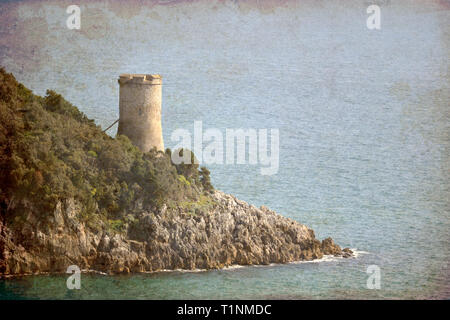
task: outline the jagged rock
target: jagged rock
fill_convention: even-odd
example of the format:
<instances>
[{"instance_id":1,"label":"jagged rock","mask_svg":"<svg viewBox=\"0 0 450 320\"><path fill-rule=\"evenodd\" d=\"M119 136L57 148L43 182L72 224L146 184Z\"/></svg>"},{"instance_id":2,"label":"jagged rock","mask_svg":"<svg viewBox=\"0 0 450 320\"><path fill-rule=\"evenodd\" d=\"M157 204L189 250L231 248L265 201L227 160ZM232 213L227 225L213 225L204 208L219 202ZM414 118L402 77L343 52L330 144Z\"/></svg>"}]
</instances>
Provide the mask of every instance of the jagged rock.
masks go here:
<instances>
[{"instance_id":1,"label":"jagged rock","mask_svg":"<svg viewBox=\"0 0 450 320\"><path fill-rule=\"evenodd\" d=\"M326 255L340 255L341 253L341 248L337 245L334 242L331 238L327 238L323 240L321 245L323 253Z\"/></svg>"},{"instance_id":2,"label":"jagged rock","mask_svg":"<svg viewBox=\"0 0 450 320\"><path fill-rule=\"evenodd\" d=\"M342 248L342 257L347 258L352 257L353 255L353 251L348 248L344 248L343 250Z\"/></svg>"},{"instance_id":3,"label":"jagged rock","mask_svg":"<svg viewBox=\"0 0 450 320\"><path fill-rule=\"evenodd\" d=\"M172 212L164 205L160 210L153 212L142 212L133 214L136 220L123 235L105 230L95 231L86 226L80 217L81 208L72 198L58 203L47 225L38 219L39 214L30 209L27 213L25 222L18 228L9 228L0 220L0 275L48 272L65 272L68 266L74 264L83 269L90 269L110 273L122 273L152 271L167 269L208 269L221 268L235 264L250 265L291 262L301 260L311 260L320 258L324 255L351 257L353 252L347 248L342 250L330 237L321 242L315 238L314 231L295 221L279 215L263 206L259 209L223 192L216 191L211 196L216 205L207 212L200 210L194 214Z\"/></svg>"},{"instance_id":4,"label":"jagged rock","mask_svg":"<svg viewBox=\"0 0 450 320\"><path fill-rule=\"evenodd\" d=\"M321 246L323 254L328 255L334 255L334 256L347 258L353 256L353 251L348 248L342 249L336 244L334 242L331 238L327 238L322 241Z\"/></svg>"}]
</instances>

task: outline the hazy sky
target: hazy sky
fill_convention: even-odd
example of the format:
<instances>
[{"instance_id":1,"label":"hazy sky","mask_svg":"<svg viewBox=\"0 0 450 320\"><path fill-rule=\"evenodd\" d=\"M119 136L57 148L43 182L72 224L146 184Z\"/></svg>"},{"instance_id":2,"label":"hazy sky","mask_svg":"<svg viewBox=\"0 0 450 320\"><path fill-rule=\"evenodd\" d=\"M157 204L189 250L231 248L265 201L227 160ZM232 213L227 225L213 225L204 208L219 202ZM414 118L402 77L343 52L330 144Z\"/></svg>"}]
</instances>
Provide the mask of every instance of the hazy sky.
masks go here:
<instances>
[{"instance_id":1,"label":"hazy sky","mask_svg":"<svg viewBox=\"0 0 450 320\"><path fill-rule=\"evenodd\" d=\"M330 63L328 78L334 79L339 76L333 68L338 56L346 55L352 63L366 63L362 56L354 53L366 46L368 37L398 37L398 44L422 46L421 27L415 18L429 19L425 51L429 51L430 64L448 74L448 60L434 61L433 59L449 53L449 1L394 1L384 0L316 1L209 1L77 1L81 9L81 30L69 30L66 26L67 14L66 9L73 1L9 1L0 3L0 64L38 94L44 94L47 88L54 88L102 124L116 118L118 88L117 77L120 73L161 73L164 78L164 89L168 91L171 85L186 83L182 88L201 91L197 79L208 76L209 81L217 81L217 87L226 86L240 76L266 70L277 81L283 78L292 58L305 59L312 53L323 58L323 64ZM373 32L366 29L367 6L378 2L382 12L381 30ZM417 52L411 52L411 57L395 55L395 49L377 51L387 59L416 59L414 63L424 71L426 62ZM222 88L223 93L233 88Z\"/></svg>"}]
</instances>

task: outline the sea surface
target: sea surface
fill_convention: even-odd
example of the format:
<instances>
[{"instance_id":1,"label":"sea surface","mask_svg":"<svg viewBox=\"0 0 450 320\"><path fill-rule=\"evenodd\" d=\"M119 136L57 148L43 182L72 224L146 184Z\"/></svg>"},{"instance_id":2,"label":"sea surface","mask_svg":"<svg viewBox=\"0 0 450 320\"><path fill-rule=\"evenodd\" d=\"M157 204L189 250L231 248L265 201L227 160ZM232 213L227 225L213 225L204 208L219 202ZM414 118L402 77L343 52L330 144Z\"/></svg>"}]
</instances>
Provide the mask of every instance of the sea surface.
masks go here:
<instances>
[{"instance_id":1,"label":"sea surface","mask_svg":"<svg viewBox=\"0 0 450 320\"><path fill-rule=\"evenodd\" d=\"M260 175L260 165L208 165L214 187L257 206L263 205L311 227L320 239L330 236L341 246L356 249L357 257L349 259L326 257L320 261L264 266L234 267L222 270L186 272L180 271L111 276L93 273L81 275L81 290L69 290L66 286L67 275L42 275L0 280L0 299L357 299L399 299L450 298L450 167L449 4L444 1L381 1L381 30L369 30L366 25L368 3L363 1L289 2L285 4L243 5L238 2L200 2L145 7L135 4L127 8L115 7L95 1L82 6L82 27L79 32L65 28L65 10L57 5L24 1L11 10L11 17L22 23L17 45L12 38L7 45L20 51L3 49L0 62L22 82L42 96L48 87L57 90L105 129L118 118L118 74L123 73L160 73L163 77L163 132L166 147L175 147L170 135L178 128L187 129L194 135L194 121L202 121L203 129L216 128L224 133L227 128L260 129L280 129L279 171L274 175ZM380 289L369 289L367 268L372 264L380 268ZM33 49L33 60L26 59ZM116 135L114 127L108 134ZM8 32L3 24L0 31Z\"/></svg>"}]
</instances>

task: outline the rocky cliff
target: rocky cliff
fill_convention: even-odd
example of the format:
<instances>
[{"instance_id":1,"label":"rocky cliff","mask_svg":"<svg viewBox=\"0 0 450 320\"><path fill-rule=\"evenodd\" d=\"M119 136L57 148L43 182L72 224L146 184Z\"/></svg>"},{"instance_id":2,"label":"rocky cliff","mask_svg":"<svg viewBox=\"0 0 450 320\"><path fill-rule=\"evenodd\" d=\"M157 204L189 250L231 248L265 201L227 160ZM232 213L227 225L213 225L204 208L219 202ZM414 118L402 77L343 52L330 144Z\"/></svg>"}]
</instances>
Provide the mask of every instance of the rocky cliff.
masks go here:
<instances>
[{"instance_id":1,"label":"rocky cliff","mask_svg":"<svg viewBox=\"0 0 450 320\"><path fill-rule=\"evenodd\" d=\"M128 225L125 234L111 231L94 232L82 221L80 207L75 201L71 199L58 203L53 213L43 220L30 207L25 216L25 221L12 228L0 221L0 274L13 275L52 272L65 272L68 266L77 265L82 269L114 273L155 271L167 269L204 269L221 268L235 264L246 265L281 263L303 260L319 259L325 254L347 257L353 255L349 249L342 249L329 238L321 242L316 239L313 231L300 223L284 217L264 207L258 208L216 190L212 196L214 204L209 211L200 211L196 213L185 213L179 209L169 209L165 206L155 212L143 211L137 214L133 223Z\"/></svg>"},{"instance_id":2,"label":"rocky cliff","mask_svg":"<svg viewBox=\"0 0 450 320\"><path fill-rule=\"evenodd\" d=\"M244 265L278 263L321 258L325 253L349 257L352 253L347 249L342 250L329 238L321 242L316 239L312 230L299 223L281 216L265 208L256 208L214 189L211 184L208 169L199 167L192 152L188 150L174 150L180 154L190 152L191 164L173 164L171 150L143 152L134 146L126 136L110 137L91 119L57 93L49 90L44 98L36 95L0 67L0 275L14 275L49 272L65 272L70 265L76 265L85 270L94 270L112 273L154 271L166 269L203 269L220 268L236 264Z\"/></svg>"}]
</instances>

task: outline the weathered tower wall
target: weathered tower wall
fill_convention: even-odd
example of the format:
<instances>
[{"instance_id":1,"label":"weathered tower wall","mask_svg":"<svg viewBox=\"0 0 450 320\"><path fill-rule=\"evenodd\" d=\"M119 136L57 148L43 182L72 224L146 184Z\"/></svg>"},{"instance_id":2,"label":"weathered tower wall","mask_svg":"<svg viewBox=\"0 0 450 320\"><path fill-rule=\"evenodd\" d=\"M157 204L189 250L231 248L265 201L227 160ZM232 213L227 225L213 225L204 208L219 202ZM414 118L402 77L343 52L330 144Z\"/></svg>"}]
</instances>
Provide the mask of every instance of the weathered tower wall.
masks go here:
<instances>
[{"instance_id":1,"label":"weathered tower wall","mask_svg":"<svg viewBox=\"0 0 450 320\"><path fill-rule=\"evenodd\" d=\"M159 150L164 151L164 146L162 134L161 117L162 85L162 79L160 75L130 74L121 74L118 81L120 86L119 99L119 119L118 134L126 135L132 142L144 152L148 152L151 148L155 147Z\"/></svg>"}]
</instances>

